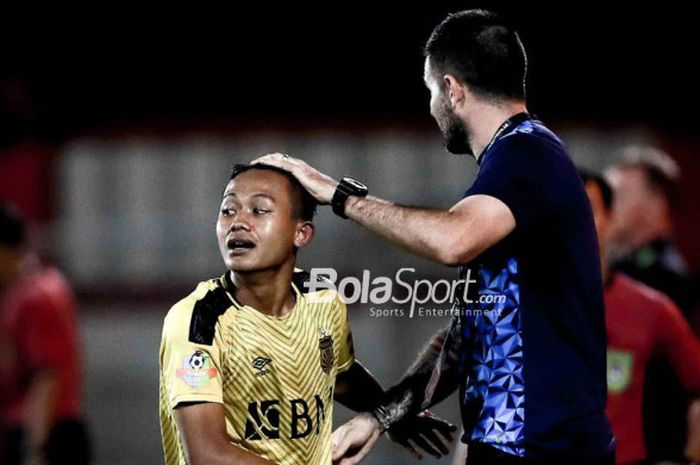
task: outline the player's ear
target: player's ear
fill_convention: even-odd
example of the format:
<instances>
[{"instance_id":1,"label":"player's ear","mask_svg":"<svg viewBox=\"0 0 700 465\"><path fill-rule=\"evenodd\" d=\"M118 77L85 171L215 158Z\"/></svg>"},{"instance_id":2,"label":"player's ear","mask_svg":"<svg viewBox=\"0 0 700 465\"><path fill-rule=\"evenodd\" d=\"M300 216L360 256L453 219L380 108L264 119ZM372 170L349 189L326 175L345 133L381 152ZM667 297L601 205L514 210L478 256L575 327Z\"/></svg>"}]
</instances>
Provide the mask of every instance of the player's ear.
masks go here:
<instances>
[{"instance_id":1,"label":"player's ear","mask_svg":"<svg viewBox=\"0 0 700 465\"><path fill-rule=\"evenodd\" d=\"M454 75L448 74L443 75L443 84L445 91L447 97L451 103L452 108L455 109L459 107L463 104L465 97L465 92L464 85Z\"/></svg>"},{"instance_id":2,"label":"player's ear","mask_svg":"<svg viewBox=\"0 0 700 465\"><path fill-rule=\"evenodd\" d=\"M294 243L295 247L299 248L303 247L309 243L313 239L315 232L315 227L312 221L303 220L298 223L296 227L294 239Z\"/></svg>"}]
</instances>

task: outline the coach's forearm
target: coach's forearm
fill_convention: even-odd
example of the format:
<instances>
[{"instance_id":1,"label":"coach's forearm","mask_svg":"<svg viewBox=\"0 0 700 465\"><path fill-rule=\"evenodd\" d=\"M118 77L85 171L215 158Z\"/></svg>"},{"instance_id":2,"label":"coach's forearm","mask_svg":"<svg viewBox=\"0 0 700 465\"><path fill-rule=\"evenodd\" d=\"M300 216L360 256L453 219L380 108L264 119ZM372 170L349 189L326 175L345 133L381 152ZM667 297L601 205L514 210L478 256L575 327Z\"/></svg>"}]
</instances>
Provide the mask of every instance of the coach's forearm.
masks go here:
<instances>
[{"instance_id":1,"label":"coach's forearm","mask_svg":"<svg viewBox=\"0 0 700 465\"><path fill-rule=\"evenodd\" d=\"M345 212L348 217L389 241L393 244L407 251L446 265L457 265L467 254L463 241L458 242L464 235L454 233L460 228L464 228L464 224L460 221L453 212L446 210L434 210L398 205L372 196L364 197L350 196L347 202Z\"/></svg>"},{"instance_id":2,"label":"coach's forearm","mask_svg":"<svg viewBox=\"0 0 700 465\"><path fill-rule=\"evenodd\" d=\"M360 362L355 361L348 370L343 373L339 374L336 380L335 399L344 406L355 411L368 411L373 409L382 401L385 391L375 377Z\"/></svg>"},{"instance_id":3,"label":"coach's forearm","mask_svg":"<svg viewBox=\"0 0 700 465\"><path fill-rule=\"evenodd\" d=\"M459 337L458 325L453 325L439 332L420 354L418 359L409 369L401 381L396 385L388 390L379 408L374 411L382 425L386 428L409 415L416 414L425 409L442 401L458 387L459 375L459 355L458 351ZM433 379L433 374L439 363L439 380ZM430 398L425 397L428 390L432 391ZM431 382L438 383L432 388L428 388Z\"/></svg>"}]
</instances>

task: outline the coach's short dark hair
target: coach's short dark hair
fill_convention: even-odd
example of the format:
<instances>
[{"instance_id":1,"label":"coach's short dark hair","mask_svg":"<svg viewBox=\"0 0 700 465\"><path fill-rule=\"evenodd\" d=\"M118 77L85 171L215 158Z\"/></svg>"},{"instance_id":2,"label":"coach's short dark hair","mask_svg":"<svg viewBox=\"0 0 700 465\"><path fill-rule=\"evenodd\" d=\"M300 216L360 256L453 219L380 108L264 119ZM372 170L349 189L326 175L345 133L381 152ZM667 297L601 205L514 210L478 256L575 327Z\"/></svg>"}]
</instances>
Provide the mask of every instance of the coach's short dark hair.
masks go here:
<instances>
[{"instance_id":1,"label":"coach's short dark hair","mask_svg":"<svg viewBox=\"0 0 700 465\"><path fill-rule=\"evenodd\" d=\"M579 174L584 183L593 182L599 189L601 193L604 205L607 211L610 211L612 208L614 197L613 191L610 185L603 176L584 169L579 169Z\"/></svg>"},{"instance_id":2,"label":"coach's short dark hair","mask_svg":"<svg viewBox=\"0 0 700 465\"><path fill-rule=\"evenodd\" d=\"M527 67L527 55L518 34L496 14L490 11L474 9L451 14L434 29L425 46L424 53L428 58L433 71L441 75L452 74L468 85L474 93L485 97L515 99L525 99L525 82Z\"/></svg>"},{"instance_id":3,"label":"coach's short dark hair","mask_svg":"<svg viewBox=\"0 0 700 465\"><path fill-rule=\"evenodd\" d=\"M237 164L232 167L229 181L235 178L242 173L252 170L260 170L273 171L283 175L289 179L292 191L297 191L301 200L300 204L293 202L293 213L298 217L304 220L312 221L316 211L317 203L315 200L293 175L286 171L276 167L262 164Z\"/></svg>"},{"instance_id":4,"label":"coach's short dark hair","mask_svg":"<svg viewBox=\"0 0 700 465\"><path fill-rule=\"evenodd\" d=\"M26 235L26 231L25 226L20 216L12 209L8 206L4 205L0 205L0 246L14 248L21 246L25 243Z\"/></svg>"}]
</instances>

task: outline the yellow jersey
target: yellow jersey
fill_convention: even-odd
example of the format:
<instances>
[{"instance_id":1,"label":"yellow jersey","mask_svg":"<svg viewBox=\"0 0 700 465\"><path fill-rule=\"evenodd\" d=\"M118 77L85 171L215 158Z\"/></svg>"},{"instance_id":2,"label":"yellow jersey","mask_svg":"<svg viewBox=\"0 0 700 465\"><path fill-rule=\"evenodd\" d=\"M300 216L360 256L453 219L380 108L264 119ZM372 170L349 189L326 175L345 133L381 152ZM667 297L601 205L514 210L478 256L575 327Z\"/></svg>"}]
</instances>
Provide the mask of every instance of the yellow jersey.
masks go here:
<instances>
[{"instance_id":1,"label":"yellow jersey","mask_svg":"<svg viewBox=\"0 0 700 465\"><path fill-rule=\"evenodd\" d=\"M173 306L165 317L160 352L160 421L166 465L186 465L184 450L172 411L182 402L216 402L224 405L227 431L231 444L278 464L330 464L332 451L331 441L334 391L336 376L350 367L355 360L346 307L335 291L325 289L311 293L303 291L308 274L300 270L295 270L292 286L296 299L293 309L283 317L269 316L236 301L229 273L219 278L201 282L191 294Z\"/></svg>"}]
</instances>

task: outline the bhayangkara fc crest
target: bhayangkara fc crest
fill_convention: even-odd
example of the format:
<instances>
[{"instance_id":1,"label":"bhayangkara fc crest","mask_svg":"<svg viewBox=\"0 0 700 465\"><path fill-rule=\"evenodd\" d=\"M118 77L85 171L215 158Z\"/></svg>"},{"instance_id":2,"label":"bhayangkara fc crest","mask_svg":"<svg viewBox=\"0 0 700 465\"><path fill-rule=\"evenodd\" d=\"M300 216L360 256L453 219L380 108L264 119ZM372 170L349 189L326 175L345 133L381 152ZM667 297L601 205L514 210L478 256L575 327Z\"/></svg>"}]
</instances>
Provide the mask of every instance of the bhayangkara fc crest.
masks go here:
<instances>
[{"instance_id":1,"label":"bhayangkara fc crest","mask_svg":"<svg viewBox=\"0 0 700 465\"><path fill-rule=\"evenodd\" d=\"M327 329L321 329L321 335L319 340L320 360L321 367L324 373L329 374L334 363L333 342L332 338L330 334Z\"/></svg>"}]
</instances>

